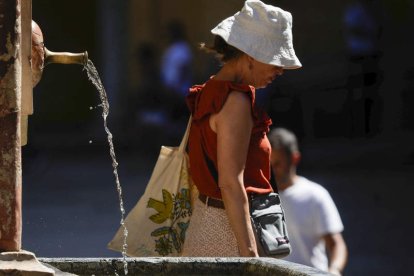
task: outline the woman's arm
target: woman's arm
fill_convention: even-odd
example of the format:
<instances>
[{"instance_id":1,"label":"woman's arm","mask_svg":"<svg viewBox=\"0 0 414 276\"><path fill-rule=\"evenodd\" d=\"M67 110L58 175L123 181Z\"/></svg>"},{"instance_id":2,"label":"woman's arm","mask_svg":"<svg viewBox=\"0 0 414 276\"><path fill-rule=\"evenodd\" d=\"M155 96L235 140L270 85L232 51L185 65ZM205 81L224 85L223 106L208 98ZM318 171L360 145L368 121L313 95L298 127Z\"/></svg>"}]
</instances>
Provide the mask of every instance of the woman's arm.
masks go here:
<instances>
[{"instance_id":1,"label":"woman's arm","mask_svg":"<svg viewBox=\"0 0 414 276\"><path fill-rule=\"evenodd\" d=\"M229 96L221 111L211 119L212 125L217 134L217 156L219 180L219 184L226 211L231 226L237 240L241 256L250 257L258 256L254 235L251 224L249 210L249 204L246 192L245 192L243 176L251 134L253 123L251 112L251 101L246 94L238 92L232 92Z\"/></svg>"}]
</instances>

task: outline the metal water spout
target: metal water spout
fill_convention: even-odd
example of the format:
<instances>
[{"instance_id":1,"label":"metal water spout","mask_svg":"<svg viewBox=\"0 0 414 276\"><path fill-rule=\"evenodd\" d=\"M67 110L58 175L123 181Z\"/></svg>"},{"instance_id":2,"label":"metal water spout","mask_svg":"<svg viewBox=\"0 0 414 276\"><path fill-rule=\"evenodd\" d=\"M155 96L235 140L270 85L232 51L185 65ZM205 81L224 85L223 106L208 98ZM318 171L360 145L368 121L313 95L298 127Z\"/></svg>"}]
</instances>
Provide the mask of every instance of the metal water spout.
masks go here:
<instances>
[{"instance_id":1,"label":"metal water spout","mask_svg":"<svg viewBox=\"0 0 414 276\"><path fill-rule=\"evenodd\" d=\"M52 64L50 63L69 64L75 64L86 65L88 61L88 54L86 51L82 53L59 52L55 52L49 51L46 47L44 48L45 52L45 65Z\"/></svg>"},{"instance_id":2,"label":"metal water spout","mask_svg":"<svg viewBox=\"0 0 414 276\"><path fill-rule=\"evenodd\" d=\"M33 114L33 97L31 88L36 86L41 79L45 66L52 63L65 64L78 64L86 66L88 59L88 54L86 51L82 53L58 52L53 52L47 49L44 44L44 38L42 30L35 21L31 20L31 51L30 66L28 74L30 74L31 69L31 87L26 87L26 89L22 89L21 102L21 145L23 146L27 144L28 116Z\"/></svg>"},{"instance_id":3,"label":"metal water spout","mask_svg":"<svg viewBox=\"0 0 414 276\"><path fill-rule=\"evenodd\" d=\"M43 71L44 67L49 64L55 63L60 64L78 64L86 66L88 59L88 55L87 51L81 53L61 52L54 52L49 50L45 47L43 34L40 27L36 22L32 20L32 61L31 65L32 69L32 73L33 87L40 81Z\"/></svg>"}]
</instances>

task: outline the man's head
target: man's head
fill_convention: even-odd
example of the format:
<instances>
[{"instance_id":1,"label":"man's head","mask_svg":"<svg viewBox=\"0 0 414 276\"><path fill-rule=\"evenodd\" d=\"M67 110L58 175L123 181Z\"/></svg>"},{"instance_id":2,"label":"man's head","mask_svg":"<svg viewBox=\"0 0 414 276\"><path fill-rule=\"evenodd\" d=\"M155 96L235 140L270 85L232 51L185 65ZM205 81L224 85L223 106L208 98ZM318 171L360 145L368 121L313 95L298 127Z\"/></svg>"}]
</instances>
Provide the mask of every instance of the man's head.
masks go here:
<instances>
[{"instance_id":1,"label":"man's head","mask_svg":"<svg viewBox=\"0 0 414 276\"><path fill-rule=\"evenodd\" d=\"M291 179L296 173L296 168L299 162L301 156L298 147L297 139L295 135L290 131L286 129L282 128L277 128L272 130L268 136L270 142L272 147L271 159L271 163L272 169L278 185L285 186L290 183Z\"/></svg>"}]
</instances>

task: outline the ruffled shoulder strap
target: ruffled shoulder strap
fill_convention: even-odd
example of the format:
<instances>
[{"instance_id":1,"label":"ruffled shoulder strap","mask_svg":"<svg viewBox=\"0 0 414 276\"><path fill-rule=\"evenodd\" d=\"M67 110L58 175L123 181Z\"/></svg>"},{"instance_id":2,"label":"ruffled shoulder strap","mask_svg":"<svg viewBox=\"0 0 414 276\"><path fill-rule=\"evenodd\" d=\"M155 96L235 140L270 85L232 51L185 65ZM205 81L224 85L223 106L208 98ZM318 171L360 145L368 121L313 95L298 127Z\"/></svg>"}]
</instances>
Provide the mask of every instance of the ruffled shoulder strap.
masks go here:
<instances>
[{"instance_id":1,"label":"ruffled shoulder strap","mask_svg":"<svg viewBox=\"0 0 414 276\"><path fill-rule=\"evenodd\" d=\"M196 85L191 88L186 100L188 107L190 110L195 121L202 119L206 116L216 113L220 112L220 111L225 103L229 94L234 91L242 92L247 93L251 100L252 112L254 118L257 119L257 115L254 107L255 99L255 88L248 85L238 84L228 81L224 81L211 79L202 85Z\"/></svg>"}]
</instances>

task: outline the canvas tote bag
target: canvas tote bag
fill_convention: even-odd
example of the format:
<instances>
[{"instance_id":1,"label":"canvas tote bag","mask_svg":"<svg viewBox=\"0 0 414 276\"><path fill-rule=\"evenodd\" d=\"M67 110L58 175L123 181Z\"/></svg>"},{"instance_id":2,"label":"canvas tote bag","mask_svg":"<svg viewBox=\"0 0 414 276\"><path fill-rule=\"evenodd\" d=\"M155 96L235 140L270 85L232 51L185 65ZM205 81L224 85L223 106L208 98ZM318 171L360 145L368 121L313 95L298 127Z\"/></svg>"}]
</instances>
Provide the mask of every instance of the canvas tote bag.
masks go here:
<instances>
[{"instance_id":1,"label":"canvas tote bag","mask_svg":"<svg viewBox=\"0 0 414 276\"><path fill-rule=\"evenodd\" d=\"M125 225L128 231L126 255L134 257L169 256L180 256L185 238L185 234L188 227L192 211L191 206L191 190L194 186L188 171L188 157L186 149L191 121L190 116L186 131L179 147L172 147L162 146L160 152L158 159L144 193L135 206L129 213L125 220ZM108 243L108 248L113 250L122 252L124 238L123 233L123 227L120 227L112 240Z\"/></svg>"}]
</instances>

